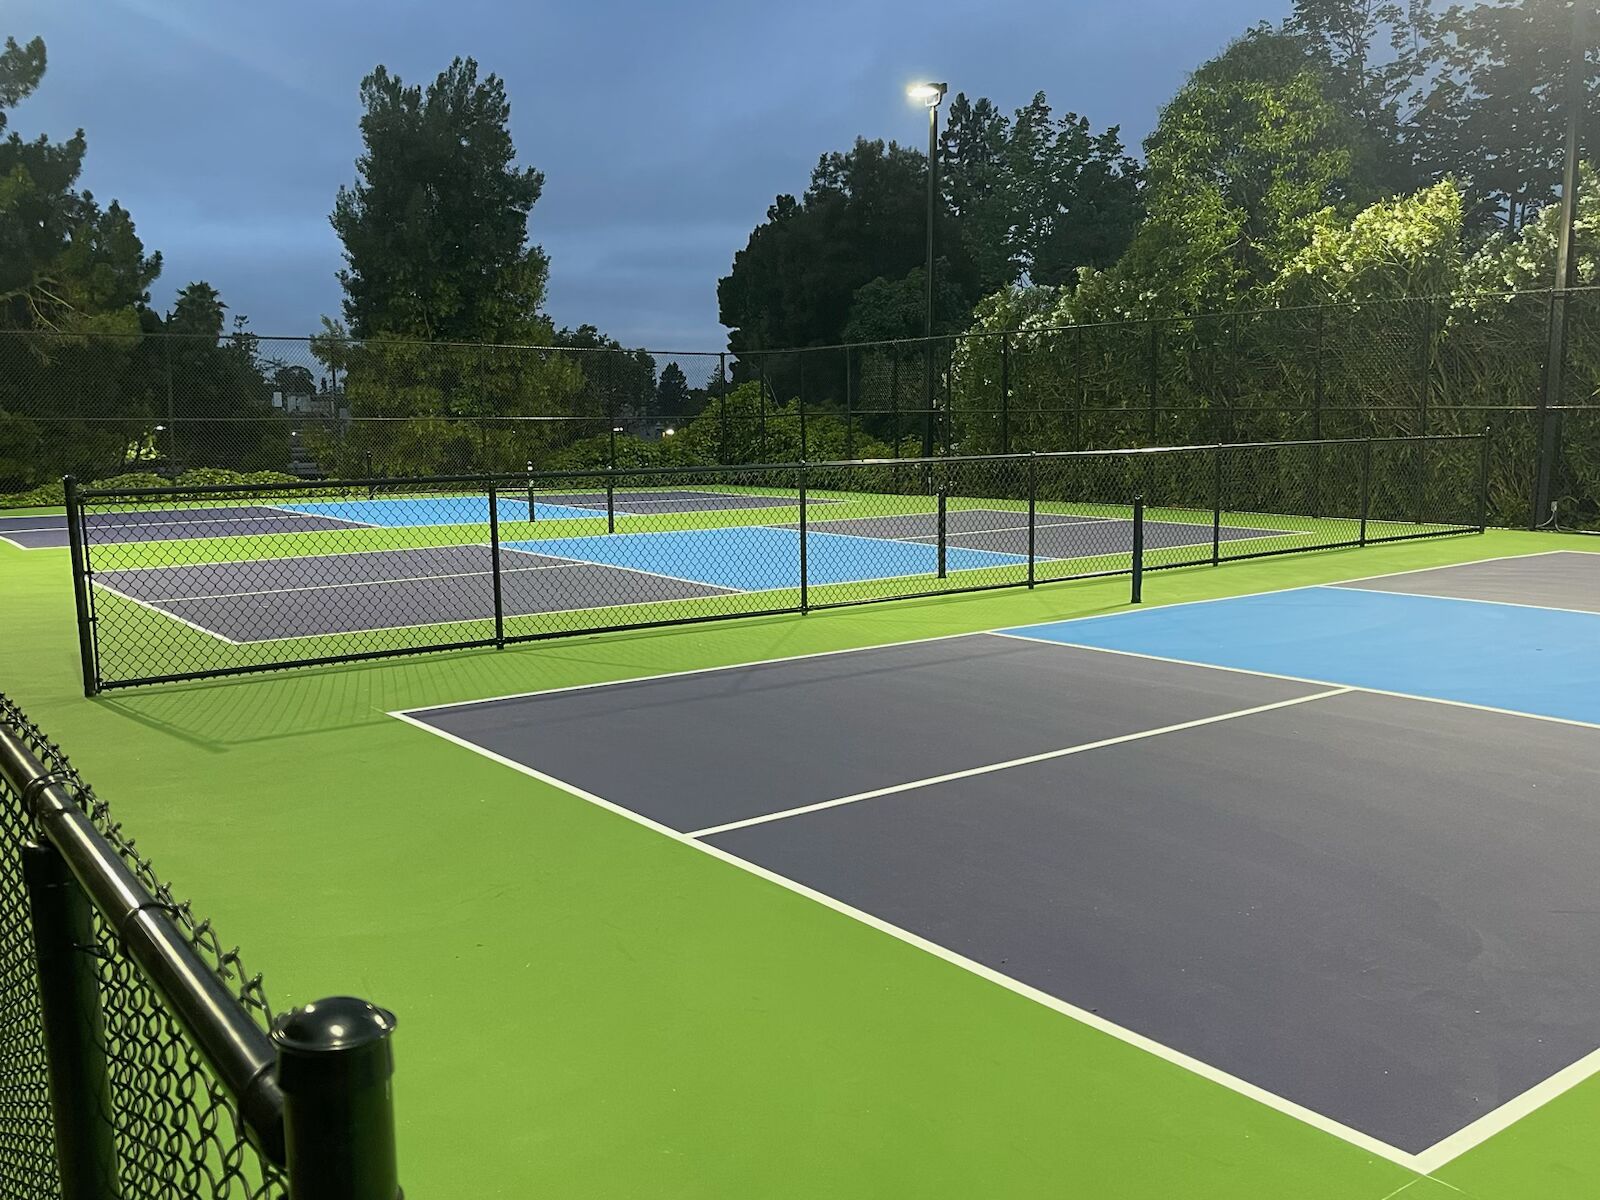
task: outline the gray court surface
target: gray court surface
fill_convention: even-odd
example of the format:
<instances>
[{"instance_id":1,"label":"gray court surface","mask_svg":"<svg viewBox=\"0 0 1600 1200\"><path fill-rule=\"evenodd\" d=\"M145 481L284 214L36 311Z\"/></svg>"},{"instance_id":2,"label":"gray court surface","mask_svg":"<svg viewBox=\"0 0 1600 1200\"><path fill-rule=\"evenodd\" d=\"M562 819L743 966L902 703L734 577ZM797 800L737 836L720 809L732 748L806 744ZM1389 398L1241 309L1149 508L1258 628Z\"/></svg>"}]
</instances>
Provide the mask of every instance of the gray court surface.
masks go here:
<instances>
[{"instance_id":1,"label":"gray court surface","mask_svg":"<svg viewBox=\"0 0 1600 1200\"><path fill-rule=\"evenodd\" d=\"M216 538L357 528L359 522L265 506L238 506L162 509L92 513L85 517L85 538L89 544L137 542L176 539ZM37 515L31 516L0 517L0 539L26 549L67 547L70 543L65 515Z\"/></svg>"},{"instance_id":2,"label":"gray court surface","mask_svg":"<svg viewBox=\"0 0 1600 1200\"><path fill-rule=\"evenodd\" d=\"M1035 553L1038 558L1065 559L1132 553L1134 525L1131 519L1039 513L1036 518ZM946 541L950 547L1025 556L1028 552L1028 514L1024 511L992 509L954 509L946 514ZM937 514L931 512L807 522L809 531L934 544L938 541ZM1145 520L1145 544L1148 549L1211 545L1213 533L1211 524ZM1303 532L1221 525L1217 532L1220 542L1258 538L1304 537Z\"/></svg>"},{"instance_id":3,"label":"gray court surface","mask_svg":"<svg viewBox=\"0 0 1600 1200\"><path fill-rule=\"evenodd\" d=\"M1564 551L1423 570L1336 585L1350 588L1507 603L1519 603L1600 613L1600 554Z\"/></svg>"},{"instance_id":4,"label":"gray court surface","mask_svg":"<svg viewBox=\"0 0 1600 1200\"><path fill-rule=\"evenodd\" d=\"M486 619L494 614L491 551L486 544L97 572L94 584L232 642L251 642ZM507 617L730 594L727 589L624 569L503 549L501 559L503 609Z\"/></svg>"},{"instance_id":5,"label":"gray court surface","mask_svg":"<svg viewBox=\"0 0 1600 1200\"><path fill-rule=\"evenodd\" d=\"M979 634L975 636L421 711L412 718L686 833L1406 1151L1420 1152L1600 1046L1600 874L1600 730L1452 706L1305 684ZM926 785L719 831L716 827L920 780ZM1074 754L1026 763L1010 761L1066 747ZM1168 727L1227 713L1231 719L1178 729ZM950 780L941 776L986 765L999 768Z\"/></svg>"}]
</instances>

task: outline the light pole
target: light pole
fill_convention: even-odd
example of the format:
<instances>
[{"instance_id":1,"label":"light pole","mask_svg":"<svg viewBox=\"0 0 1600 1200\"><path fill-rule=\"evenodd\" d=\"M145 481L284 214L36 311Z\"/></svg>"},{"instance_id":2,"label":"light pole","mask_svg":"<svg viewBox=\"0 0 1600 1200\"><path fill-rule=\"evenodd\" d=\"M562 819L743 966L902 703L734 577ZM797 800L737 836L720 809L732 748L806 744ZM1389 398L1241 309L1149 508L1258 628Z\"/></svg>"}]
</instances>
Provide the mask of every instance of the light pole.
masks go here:
<instances>
[{"instance_id":1,"label":"light pole","mask_svg":"<svg viewBox=\"0 0 1600 1200\"><path fill-rule=\"evenodd\" d=\"M926 227L924 344L925 354L925 413L922 457L931 457L933 452L934 370L933 334L935 293L934 265L938 162L938 110L947 91L947 83L918 83L906 89L909 98L922 102L928 110L929 125Z\"/></svg>"}]
</instances>

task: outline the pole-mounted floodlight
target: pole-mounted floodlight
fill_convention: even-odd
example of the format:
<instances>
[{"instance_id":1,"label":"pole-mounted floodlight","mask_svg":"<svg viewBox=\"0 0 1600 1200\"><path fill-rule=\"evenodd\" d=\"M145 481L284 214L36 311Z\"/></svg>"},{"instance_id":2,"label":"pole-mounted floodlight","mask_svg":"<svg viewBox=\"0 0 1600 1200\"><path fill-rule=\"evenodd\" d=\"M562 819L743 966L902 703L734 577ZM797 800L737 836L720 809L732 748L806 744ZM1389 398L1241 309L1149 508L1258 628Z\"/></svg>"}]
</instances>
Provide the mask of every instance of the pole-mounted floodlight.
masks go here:
<instances>
[{"instance_id":1,"label":"pole-mounted floodlight","mask_svg":"<svg viewBox=\"0 0 1600 1200\"><path fill-rule=\"evenodd\" d=\"M945 82L929 82L912 85L907 90L908 97L924 104L929 112L928 173L926 227L925 292L925 414L922 456L930 458L933 452L934 373L933 335L935 286L934 272L935 250L934 233L936 209L938 162L938 109L948 90Z\"/></svg>"}]
</instances>

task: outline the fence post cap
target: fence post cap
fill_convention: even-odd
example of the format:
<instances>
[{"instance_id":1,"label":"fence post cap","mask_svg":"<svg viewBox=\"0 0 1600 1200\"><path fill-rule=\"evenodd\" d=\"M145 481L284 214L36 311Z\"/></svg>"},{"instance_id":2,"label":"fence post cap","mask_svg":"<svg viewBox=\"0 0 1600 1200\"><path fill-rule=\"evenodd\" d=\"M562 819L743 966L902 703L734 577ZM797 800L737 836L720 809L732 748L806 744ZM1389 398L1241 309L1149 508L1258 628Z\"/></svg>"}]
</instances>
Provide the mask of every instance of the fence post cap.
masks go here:
<instances>
[{"instance_id":1,"label":"fence post cap","mask_svg":"<svg viewBox=\"0 0 1600 1200\"><path fill-rule=\"evenodd\" d=\"M348 996L333 996L278 1014L272 1024L271 1037L278 1048L294 1052L312 1053L353 1048L390 1036L399 1021L393 1013L367 1001Z\"/></svg>"}]
</instances>

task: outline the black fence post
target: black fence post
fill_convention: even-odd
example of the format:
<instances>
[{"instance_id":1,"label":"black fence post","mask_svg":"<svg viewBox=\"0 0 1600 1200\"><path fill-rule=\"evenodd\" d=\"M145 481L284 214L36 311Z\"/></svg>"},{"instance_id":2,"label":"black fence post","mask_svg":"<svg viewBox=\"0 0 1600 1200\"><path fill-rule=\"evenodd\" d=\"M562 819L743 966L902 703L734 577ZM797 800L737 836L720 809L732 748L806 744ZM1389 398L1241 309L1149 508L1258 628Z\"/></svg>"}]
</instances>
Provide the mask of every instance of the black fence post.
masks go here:
<instances>
[{"instance_id":1,"label":"black fence post","mask_svg":"<svg viewBox=\"0 0 1600 1200\"><path fill-rule=\"evenodd\" d=\"M803 462L807 457L807 430L805 380L805 354L802 350L798 356L798 396L797 400L798 410L800 450L799 458Z\"/></svg>"},{"instance_id":2,"label":"black fence post","mask_svg":"<svg viewBox=\"0 0 1600 1200\"><path fill-rule=\"evenodd\" d=\"M1213 450L1213 482L1212 545L1211 562L1214 567L1220 563L1220 537L1223 485L1223 446L1219 443Z\"/></svg>"},{"instance_id":3,"label":"black fence post","mask_svg":"<svg viewBox=\"0 0 1600 1200\"><path fill-rule=\"evenodd\" d=\"M726 359L726 353L718 353L719 430L719 462L726 464L729 460Z\"/></svg>"},{"instance_id":4,"label":"black fence post","mask_svg":"<svg viewBox=\"0 0 1600 1200\"><path fill-rule=\"evenodd\" d=\"M615 486L616 474L614 468L607 473L606 492L607 532L613 535L616 531Z\"/></svg>"},{"instance_id":5,"label":"black fence post","mask_svg":"<svg viewBox=\"0 0 1600 1200\"><path fill-rule=\"evenodd\" d=\"M1159 361L1159 323L1152 318L1149 323L1148 354L1148 407L1146 441L1146 445L1155 445L1158 437Z\"/></svg>"},{"instance_id":6,"label":"black fence post","mask_svg":"<svg viewBox=\"0 0 1600 1200\"><path fill-rule=\"evenodd\" d=\"M947 502L948 484L942 481L937 492L937 576L940 580L947 578Z\"/></svg>"},{"instance_id":7,"label":"black fence post","mask_svg":"<svg viewBox=\"0 0 1600 1200\"><path fill-rule=\"evenodd\" d=\"M1031 590L1036 584L1036 527L1037 503L1036 452L1030 451L1027 462L1028 520L1027 573L1027 585Z\"/></svg>"},{"instance_id":8,"label":"black fence post","mask_svg":"<svg viewBox=\"0 0 1600 1200\"><path fill-rule=\"evenodd\" d=\"M803 614L809 612L808 569L808 497L806 464L803 458L798 465L799 530L800 609Z\"/></svg>"},{"instance_id":9,"label":"black fence post","mask_svg":"<svg viewBox=\"0 0 1600 1200\"><path fill-rule=\"evenodd\" d=\"M893 447L893 457L897 459L901 457L901 443L902 437L899 398L899 356L891 348L890 363L890 400L892 415Z\"/></svg>"},{"instance_id":10,"label":"black fence post","mask_svg":"<svg viewBox=\"0 0 1600 1200\"><path fill-rule=\"evenodd\" d=\"M760 456L759 461L768 462L768 449L766 403L767 392L766 371L766 359L764 355L760 359L758 371L759 437Z\"/></svg>"},{"instance_id":11,"label":"black fence post","mask_svg":"<svg viewBox=\"0 0 1600 1200\"><path fill-rule=\"evenodd\" d=\"M392 1091L394 1014L352 997L332 997L280 1015L273 1023L271 1037L277 1053L277 1079L282 1092L289 1193L296 1200L398 1200L401 1194L397 1169Z\"/></svg>"},{"instance_id":12,"label":"black fence post","mask_svg":"<svg viewBox=\"0 0 1600 1200\"><path fill-rule=\"evenodd\" d=\"M372 454L370 448L364 451L364 468L367 479L367 499L373 499L375 494L374 474L373 469Z\"/></svg>"},{"instance_id":13,"label":"black fence post","mask_svg":"<svg viewBox=\"0 0 1600 1200\"><path fill-rule=\"evenodd\" d=\"M1476 528L1479 533L1485 532L1489 494L1491 431L1487 425L1482 432L1481 439L1477 503L1477 515Z\"/></svg>"},{"instance_id":14,"label":"black fence post","mask_svg":"<svg viewBox=\"0 0 1600 1200\"><path fill-rule=\"evenodd\" d=\"M852 356L850 347L846 345L843 349L844 359L844 376L846 431L846 459L855 458L854 417L854 399L852 373Z\"/></svg>"},{"instance_id":15,"label":"black fence post","mask_svg":"<svg viewBox=\"0 0 1600 1200\"><path fill-rule=\"evenodd\" d=\"M1134 498L1133 513L1133 541L1131 571L1131 604L1142 604L1142 578L1144 566L1145 520L1145 508L1143 495L1139 495Z\"/></svg>"},{"instance_id":16,"label":"black fence post","mask_svg":"<svg viewBox=\"0 0 1600 1200\"><path fill-rule=\"evenodd\" d=\"M97 652L90 588L91 584L87 554L83 534L82 504L77 480L69 474L63 481L67 515L70 555L84 696L93 697L100 691Z\"/></svg>"},{"instance_id":17,"label":"black fence post","mask_svg":"<svg viewBox=\"0 0 1600 1200\"><path fill-rule=\"evenodd\" d=\"M21 851L37 967L48 1083L62 1200L115 1200L120 1194L117 1151L112 1137L111 1104L90 905L59 852L51 845L29 843Z\"/></svg>"},{"instance_id":18,"label":"black fence post","mask_svg":"<svg viewBox=\"0 0 1600 1200\"><path fill-rule=\"evenodd\" d=\"M1370 508L1370 493L1372 449L1372 437L1363 440L1363 448L1360 481L1360 519L1358 543L1362 546L1367 545L1367 531Z\"/></svg>"},{"instance_id":19,"label":"black fence post","mask_svg":"<svg viewBox=\"0 0 1600 1200\"><path fill-rule=\"evenodd\" d=\"M490 547L491 551L491 570L494 616L495 641L497 648L505 648L503 592L501 561L501 543L498 512L498 490L493 484L488 489Z\"/></svg>"},{"instance_id":20,"label":"black fence post","mask_svg":"<svg viewBox=\"0 0 1600 1200\"><path fill-rule=\"evenodd\" d=\"M1001 336L1000 393L1000 410L1001 426L1000 447L1001 453L1010 453L1010 415L1009 411L1010 367L1009 333L1005 332Z\"/></svg>"}]
</instances>

